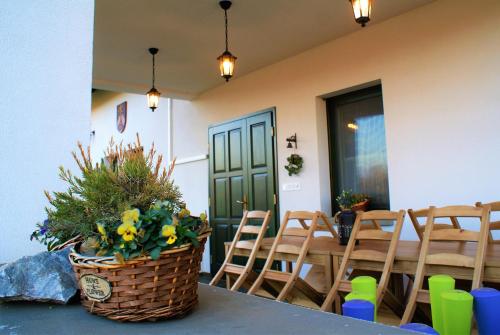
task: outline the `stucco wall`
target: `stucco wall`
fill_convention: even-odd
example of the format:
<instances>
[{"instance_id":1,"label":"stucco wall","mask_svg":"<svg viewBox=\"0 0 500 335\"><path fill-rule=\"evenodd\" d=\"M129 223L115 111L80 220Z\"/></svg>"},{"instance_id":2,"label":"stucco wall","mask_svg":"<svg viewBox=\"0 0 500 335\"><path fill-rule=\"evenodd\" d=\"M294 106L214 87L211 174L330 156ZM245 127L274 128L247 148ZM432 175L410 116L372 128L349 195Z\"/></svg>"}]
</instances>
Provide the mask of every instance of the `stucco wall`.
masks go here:
<instances>
[{"instance_id":1,"label":"stucco wall","mask_svg":"<svg viewBox=\"0 0 500 335\"><path fill-rule=\"evenodd\" d=\"M42 190L60 190L61 184L57 176L59 165L72 166L71 151L79 140L87 144L89 137L92 70L92 49L94 1L88 0L71 1L63 0L19 0L1 2L0 7L0 160L0 263L44 249L37 242L29 242L29 237L37 222L43 221L45 217L44 207L47 203Z\"/></svg>"},{"instance_id":2,"label":"stucco wall","mask_svg":"<svg viewBox=\"0 0 500 335\"><path fill-rule=\"evenodd\" d=\"M147 106L147 100L145 95L96 90L92 95L92 104L91 127L95 134L91 144L91 152L94 159L98 159L102 158L111 138L117 143L123 142L125 144L131 143L136 141L136 134L139 133L142 145L148 151L154 141L157 153L163 155L164 159L164 163L167 163L169 150L168 123L169 98L160 98L159 106L153 113ZM117 128L116 121L117 113L116 109L118 104L127 101L127 122L125 130L121 134Z\"/></svg>"},{"instance_id":3,"label":"stucco wall","mask_svg":"<svg viewBox=\"0 0 500 335\"><path fill-rule=\"evenodd\" d=\"M292 180L300 182L302 190L291 192L279 191L281 213L288 209L330 210L328 159L325 110L322 96L379 80L382 85L386 128L391 209L423 208L429 205L472 204L476 201L500 200L500 180L498 172L500 147L500 62L500 24L500 2L493 0L477 3L473 1L440 0L376 25L371 25L354 33L229 82L205 93L190 103L173 105L173 117L177 124L190 125L190 132L195 134L187 141L176 132L173 137L174 150L177 156L207 154L207 127L211 124L274 106L277 111L278 159L280 186ZM297 132L299 152L305 159L304 169L299 177L289 177L283 168L288 154L285 138ZM207 175L207 166L192 167L187 165L176 168L179 175L190 169L189 175ZM208 194L208 184L199 183L198 191L187 201L198 202ZM403 230L402 238L417 238L408 221ZM242 56L237 62L245 62Z\"/></svg>"}]
</instances>

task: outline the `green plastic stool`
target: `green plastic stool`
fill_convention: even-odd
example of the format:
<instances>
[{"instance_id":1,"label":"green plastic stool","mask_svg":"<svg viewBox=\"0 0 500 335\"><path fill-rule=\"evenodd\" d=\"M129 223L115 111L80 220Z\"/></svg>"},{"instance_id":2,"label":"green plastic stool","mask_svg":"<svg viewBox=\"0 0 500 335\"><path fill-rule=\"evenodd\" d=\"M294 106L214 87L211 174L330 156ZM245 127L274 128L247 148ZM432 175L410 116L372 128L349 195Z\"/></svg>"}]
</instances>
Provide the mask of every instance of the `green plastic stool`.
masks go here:
<instances>
[{"instance_id":1,"label":"green plastic stool","mask_svg":"<svg viewBox=\"0 0 500 335\"><path fill-rule=\"evenodd\" d=\"M443 331L440 335L469 335L471 331L471 325L473 306L473 296L467 292L462 290L449 290L441 293L441 298L443 322Z\"/></svg>"},{"instance_id":2,"label":"green plastic stool","mask_svg":"<svg viewBox=\"0 0 500 335\"><path fill-rule=\"evenodd\" d=\"M345 301L347 302L353 300L363 300L371 302L374 306L374 318L372 318L376 321L377 310L376 299L376 295L370 294L366 294L353 291L345 296Z\"/></svg>"},{"instance_id":3,"label":"green plastic stool","mask_svg":"<svg viewBox=\"0 0 500 335\"><path fill-rule=\"evenodd\" d=\"M376 280L375 278L368 276L359 276L351 280L352 290L352 292L367 294L372 295L376 295L377 286Z\"/></svg>"},{"instance_id":4,"label":"green plastic stool","mask_svg":"<svg viewBox=\"0 0 500 335\"><path fill-rule=\"evenodd\" d=\"M447 275L435 275L428 278L431 307L432 321L433 328L440 334L443 334L444 327L443 320L442 306L441 297L441 293L451 290L455 289L455 280L451 276Z\"/></svg>"}]
</instances>

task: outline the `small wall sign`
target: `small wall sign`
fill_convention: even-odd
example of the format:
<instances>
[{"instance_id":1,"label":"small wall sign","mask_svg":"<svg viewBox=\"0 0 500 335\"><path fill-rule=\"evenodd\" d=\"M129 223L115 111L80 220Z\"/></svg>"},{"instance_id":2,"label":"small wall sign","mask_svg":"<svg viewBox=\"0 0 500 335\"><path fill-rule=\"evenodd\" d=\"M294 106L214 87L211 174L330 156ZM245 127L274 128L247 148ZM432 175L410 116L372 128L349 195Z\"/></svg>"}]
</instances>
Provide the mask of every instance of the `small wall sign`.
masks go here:
<instances>
[{"instance_id":1,"label":"small wall sign","mask_svg":"<svg viewBox=\"0 0 500 335\"><path fill-rule=\"evenodd\" d=\"M120 133L123 133L126 127L127 121L127 101L125 101L118 105L117 106L117 115L116 120L117 124L117 128Z\"/></svg>"},{"instance_id":2,"label":"small wall sign","mask_svg":"<svg viewBox=\"0 0 500 335\"><path fill-rule=\"evenodd\" d=\"M79 283L82 290L89 300L95 301L102 302L110 298L112 291L110 282L103 278L92 274L85 274L80 277Z\"/></svg>"}]
</instances>

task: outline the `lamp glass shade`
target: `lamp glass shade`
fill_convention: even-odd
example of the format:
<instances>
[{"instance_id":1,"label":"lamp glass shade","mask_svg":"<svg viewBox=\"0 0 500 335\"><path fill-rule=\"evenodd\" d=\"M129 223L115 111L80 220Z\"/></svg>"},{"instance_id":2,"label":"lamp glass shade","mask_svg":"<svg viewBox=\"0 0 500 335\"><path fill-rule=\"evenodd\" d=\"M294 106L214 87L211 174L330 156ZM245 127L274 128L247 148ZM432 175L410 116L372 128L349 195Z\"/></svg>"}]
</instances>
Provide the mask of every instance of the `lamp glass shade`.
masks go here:
<instances>
[{"instance_id":1,"label":"lamp glass shade","mask_svg":"<svg viewBox=\"0 0 500 335\"><path fill-rule=\"evenodd\" d=\"M355 19L356 22L359 23L363 26L370 20L371 14L372 1L370 0L350 0L352 5Z\"/></svg>"},{"instance_id":2,"label":"lamp glass shade","mask_svg":"<svg viewBox=\"0 0 500 335\"><path fill-rule=\"evenodd\" d=\"M221 76L225 78L227 82L233 75L235 66L235 62L237 58L230 53L229 51L225 51L222 55L217 58L219 62L220 72Z\"/></svg>"},{"instance_id":3,"label":"lamp glass shade","mask_svg":"<svg viewBox=\"0 0 500 335\"><path fill-rule=\"evenodd\" d=\"M159 100L161 93L153 87L150 91L147 92L148 107L153 111L157 108L159 104Z\"/></svg>"}]
</instances>

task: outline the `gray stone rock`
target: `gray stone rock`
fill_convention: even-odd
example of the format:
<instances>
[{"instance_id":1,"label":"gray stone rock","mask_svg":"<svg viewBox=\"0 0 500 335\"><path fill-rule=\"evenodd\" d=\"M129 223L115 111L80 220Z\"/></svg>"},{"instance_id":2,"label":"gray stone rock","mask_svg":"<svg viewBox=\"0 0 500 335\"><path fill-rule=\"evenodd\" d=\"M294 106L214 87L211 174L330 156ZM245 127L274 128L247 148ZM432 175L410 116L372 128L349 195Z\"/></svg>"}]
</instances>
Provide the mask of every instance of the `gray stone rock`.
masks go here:
<instances>
[{"instance_id":1,"label":"gray stone rock","mask_svg":"<svg viewBox=\"0 0 500 335\"><path fill-rule=\"evenodd\" d=\"M70 298L74 296L78 289L78 285L70 262L68 256L70 252L70 247L60 251L54 252L42 252L33 256L29 256L23 257L11 263L0 266L0 301L31 301L50 302L63 304L67 303Z\"/></svg>"}]
</instances>

